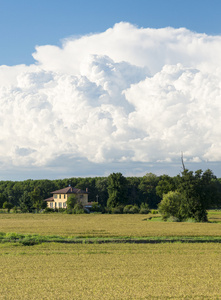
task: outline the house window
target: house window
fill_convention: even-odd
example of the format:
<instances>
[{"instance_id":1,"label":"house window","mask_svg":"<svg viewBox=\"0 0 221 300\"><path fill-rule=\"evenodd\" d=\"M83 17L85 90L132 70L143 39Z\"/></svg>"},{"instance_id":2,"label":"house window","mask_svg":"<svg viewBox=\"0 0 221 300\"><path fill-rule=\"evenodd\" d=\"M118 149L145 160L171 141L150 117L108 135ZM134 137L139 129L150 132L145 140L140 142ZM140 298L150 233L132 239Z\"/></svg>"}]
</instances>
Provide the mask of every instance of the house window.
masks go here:
<instances>
[{"instance_id":1,"label":"house window","mask_svg":"<svg viewBox=\"0 0 221 300\"><path fill-rule=\"evenodd\" d=\"M53 208L53 202L50 202L50 208Z\"/></svg>"},{"instance_id":2,"label":"house window","mask_svg":"<svg viewBox=\"0 0 221 300\"><path fill-rule=\"evenodd\" d=\"M59 202L59 208L62 208L62 202Z\"/></svg>"},{"instance_id":3,"label":"house window","mask_svg":"<svg viewBox=\"0 0 221 300\"><path fill-rule=\"evenodd\" d=\"M63 208L66 208L66 202L63 202Z\"/></svg>"},{"instance_id":4,"label":"house window","mask_svg":"<svg viewBox=\"0 0 221 300\"><path fill-rule=\"evenodd\" d=\"M65 200L66 196L64 193L64 198Z\"/></svg>"},{"instance_id":5,"label":"house window","mask_svg":"<svg viewBox=\"0 0 221 300\"><path fill-rule=\"evenodd\" d=\"M54 199L57 199L57 195L54 195Z\"/></svg>"},{"instance_id":6,"label":"house window","mask_svg":"<svg viewBox=\"0 0 221 300\"><path fill-rule=\"evenodd\" d=\"M57 203L55 201L55 209L57 207Z\"/></svg>"},{"instance_id":7,"label":"house window","mask_svg":"<svg viewBox=\"0 0 221 300\"><path fill-rule=\"evenodd\" d=\"M83 195L80 195L80 198L83 198Z\"/></svg>"},{"instance_id":8,"label":"house window","mask_svg":"<svg viewBox=\"0 0 221 300\"><path fill-rule=\"evenodd\" d=\"M61 199L61 193L59 196L59 199Z\"/></svg>"}]
</instances>

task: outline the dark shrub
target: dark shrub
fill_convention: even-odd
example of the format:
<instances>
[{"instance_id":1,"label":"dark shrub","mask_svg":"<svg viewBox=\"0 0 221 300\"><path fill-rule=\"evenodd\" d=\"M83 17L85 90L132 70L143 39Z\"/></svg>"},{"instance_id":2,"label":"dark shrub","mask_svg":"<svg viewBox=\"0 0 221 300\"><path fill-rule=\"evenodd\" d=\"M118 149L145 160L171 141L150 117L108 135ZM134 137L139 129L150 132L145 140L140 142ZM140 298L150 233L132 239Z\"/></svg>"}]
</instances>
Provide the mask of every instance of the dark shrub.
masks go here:
<instances>
[{"instance_id":1,"label":"dark shrub","mask_svg":"<svg viewBox=\"0 0 221 300\"><path fill-rule=\"evenodd\" d=\"M92 202L92 207L90 209L91 212L101 212L102 210L101 206L99 206L101 205L97 203L99 202Z\"/></svg>"},{"instance_id":2,"label":"dark shrub","mask_svg":"<svg viewBox=\"0 0 221 300\"><path fill-rule=\"evenodd\" d=\"M139 213L140 210L138 206L136 205L135 205L131 207L129 213L135 214Z\"/></svg>"},{"instance_id":3,"label":"dark shrub","mask_svg":"<svg viewBox=\"0 0 221 300\"><path fill-rule=\"evenodd\" d=\"M84 209L82 204L80 203L76 203L73 209L72 208L72 213L75 214L83 214L84 213Z\"/></svg>"},{"instance_id":4,"label":"dark shrub","mask_svg":"<svg viewBox=\"0 0 221 300\"><path fill-rule=\"evenodd\" d=\"M112 214L122 214L123 212L123 206L118 206L111 209Z\"/></svg>"},{"instance_id":5,"label":"dark shrub","mask_svg":"<svg viewBox=\"0 0 221 300\"><path fill-rule=\"evenodd\" d=\"M126 205L123 210L123 214L124 213L126 214L131 213L130 210L133 206L134 205Z\"/></svg>"},{"instance_id":6,"label":"dark shrub","mask_svg":"<svg viewBox=\"0 0 221 300\"><path fill-rule=\"evenodd\" d=\"M149 207L147 203L141 203L140 209L139 213L142 214L148 214L150 211Z\"/></svg>"}]
</instances>

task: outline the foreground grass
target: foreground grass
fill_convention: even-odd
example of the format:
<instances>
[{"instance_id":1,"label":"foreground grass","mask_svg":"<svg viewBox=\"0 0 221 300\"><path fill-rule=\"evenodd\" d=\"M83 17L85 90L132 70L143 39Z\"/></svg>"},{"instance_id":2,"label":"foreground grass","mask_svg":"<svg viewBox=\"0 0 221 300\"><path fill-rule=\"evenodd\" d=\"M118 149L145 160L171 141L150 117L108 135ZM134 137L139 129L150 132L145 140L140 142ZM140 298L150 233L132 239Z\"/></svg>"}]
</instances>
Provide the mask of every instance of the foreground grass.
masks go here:
<instances>
[{"instance_id":1,"label":"foreground grass","mask_svg":"<svg viewBox=\"0 0 221 300\"><path fill-rule=\"evenodd\" d=\"M0 244L0 262L1 266L0 273L1 278L0 285L0 299L171 299L220 299L221 291L220 278L221 258L221 244L149 244L145 245L127 244L83 244L43 244L30 247L8 244Z\"/></svg>"},{"instance_id":2,"label":"foreground grass","mask_svg":"<svg viewBox=\"0 0 221 300\"><path fill-rule=\"evenodd\" d=\"M210 212L210 217L215 223L187 223L153 222L146 219L151 216L137 215L97 215L29 214L0 214L0 258L0 299L121 299L220 299L221 292L220 277L221 259L220 212ZM129 240L148 241L163 241L163 244L129 244ZM62 242L70 242L74 244L66 244ZM197 242L192 245L191 241ZM28 247L23 245L34 245Z\"/></svg>"}]
</instances>

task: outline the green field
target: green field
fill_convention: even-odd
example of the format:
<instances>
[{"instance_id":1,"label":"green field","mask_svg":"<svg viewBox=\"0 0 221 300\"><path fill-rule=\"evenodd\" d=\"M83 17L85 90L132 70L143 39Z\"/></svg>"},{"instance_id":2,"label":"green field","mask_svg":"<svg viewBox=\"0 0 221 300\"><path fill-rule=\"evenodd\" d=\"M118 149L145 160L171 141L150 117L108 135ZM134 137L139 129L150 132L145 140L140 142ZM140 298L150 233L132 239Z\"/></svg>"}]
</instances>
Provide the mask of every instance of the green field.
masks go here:
<instances>
[{"instance_id":1,"label":"green field","mask_svg":"<svg viewBox=\"0 0 221 300\"><path fill-rule=\"evenodd\" d=\"M221 267L221 243L177 243L145 244L110 243L106 244L76 244L44 243L32 246L24 246L18 243L0 243L0 299L221 299L220 271ZM46 235L55 235L73 237L100 237L109 238L138 237L142 238L149 237L219 237L221 232L221 213L216 211L209 213L209 219L217 223L175 223L155 222L146 219L151 215L100 215L28 214L0 214L0 232L10 232Z\"/></svg>"}]
</instances>

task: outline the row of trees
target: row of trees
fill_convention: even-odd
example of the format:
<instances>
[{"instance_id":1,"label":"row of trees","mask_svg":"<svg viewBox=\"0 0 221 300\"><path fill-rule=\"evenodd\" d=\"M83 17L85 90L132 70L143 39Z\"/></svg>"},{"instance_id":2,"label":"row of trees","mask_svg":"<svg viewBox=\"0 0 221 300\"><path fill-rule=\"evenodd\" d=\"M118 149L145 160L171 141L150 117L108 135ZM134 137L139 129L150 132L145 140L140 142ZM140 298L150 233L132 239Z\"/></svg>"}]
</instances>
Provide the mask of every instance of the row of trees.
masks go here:
<instances>
[{"instance_id":1,"label":"row of trees","mask_svg":"<svg viewBox=\"0 0 221 300\"><path fill-rule=\"evenodd\" d=\"M46 204L43 200L51 196L50 192L70 185L85 190L87 187L89 191L89 202L98 201L101 206L111 209L128 205L135 205L139 207L143 204L147 204L150 208L155 209L159 206L162 215L166 220L170 215L180 220L188 218L194 218L201 221L206 219L206 209L211 208L219 208L221 205L221 180L216 178L212 171L208 170L204 172L201 170L194 172L184 169L182 173L174 177L171 177L167 175L157 176L155 174L149 173L142 177L125 177L120 173L113 173L106 177L84 178L72 178L60 180L28 180L19 182L5 181L0 181L0 207L7 204L12 207L19 207L22 212L29 212L45 208ZM177 206L178 212L171 211L173 206Z\"/></svg>"},{"instance_id":2,"label":"row of trees","mask_svg":"<svg viewBox=\"0 0 221 300\"><path fill-rule=\"evenodd\" d=\"M4 202L8 202L15 206L22 207L23 210L30 211L34 209L44 208L45 203L43 200L51 196L51 192L68 186L69 184L74 187L84 190L89 189L89 202L98 201L102 207L106 207L108 200L111 206L116 206L120 203L125 203L140 206L141 202L148 203L151 208L157 208L157 204L160 202L160 198L156 193L156 187L160 178L153 174L149 173L142 177L125 177L120 173L114 173L107 177L79 178L70 178L59 180L29 180L12 182L14 181L0 181L0 208L2 207ZM113 187L113 183L119 191L119 196L123 195L122 200L117 200L116 205L114 204L113 195L111 200L109 200L109 195ZM118 188L118 183L122 185Z\"/></svg>"}]
</instances>

